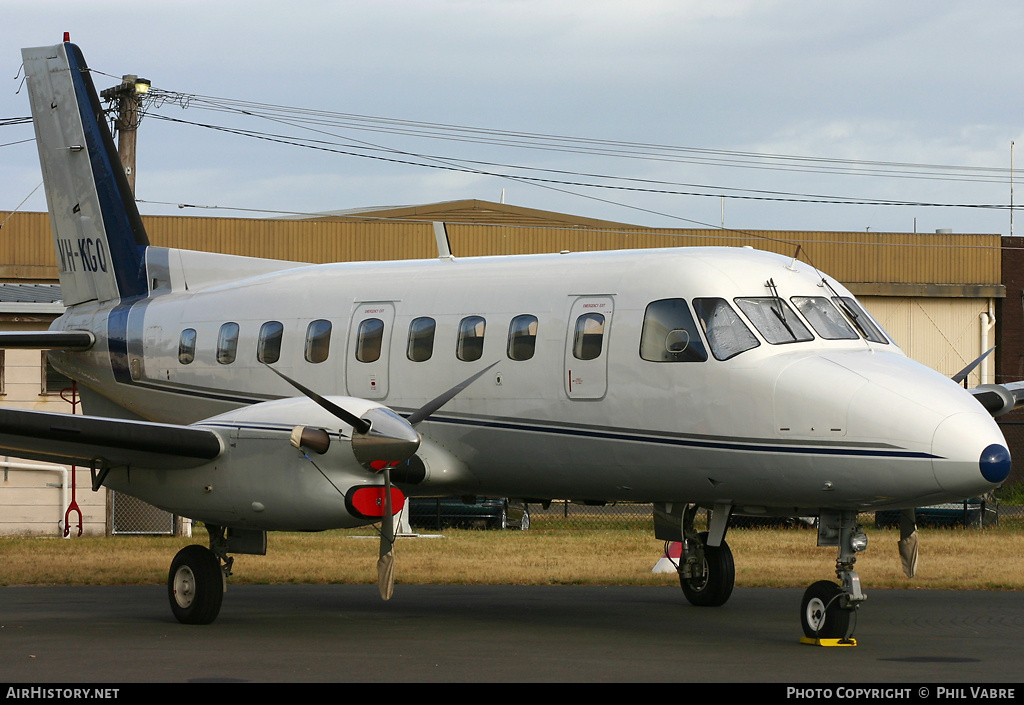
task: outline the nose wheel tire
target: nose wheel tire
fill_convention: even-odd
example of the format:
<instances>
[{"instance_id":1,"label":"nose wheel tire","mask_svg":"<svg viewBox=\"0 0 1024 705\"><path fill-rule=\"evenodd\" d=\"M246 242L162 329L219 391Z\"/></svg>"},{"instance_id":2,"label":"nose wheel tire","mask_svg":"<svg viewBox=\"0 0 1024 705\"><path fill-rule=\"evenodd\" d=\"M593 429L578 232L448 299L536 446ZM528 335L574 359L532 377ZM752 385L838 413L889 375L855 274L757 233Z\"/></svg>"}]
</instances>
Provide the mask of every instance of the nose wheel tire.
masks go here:
<instances>
[{"instance_id":1,"label":"nose wheel tire","mask_svg":"<svg viewBox=\"0 0 1024 705\"><path fill-rule=\"evenodd\" d=\"M841 606L842 589L835 583L827 580L814 583L805 591L801 605L801 619L804 635L813 639L842 639L849 636L849 628L852 610Z\"/></svg>"},{"instance_id":2,"label":"nose wheel tire","mask_svg":"<svg viewBox=\"0 0 1024 705\"><path fill-rule=\"evenodd\" d=\"M685 597L693 606L720 606L728 600L733 590L735 578L735 567L731 550L724 540L720 546L707 546L708 532L699 533L699 539L703 545L704 557L703 567L699 575L687 578L680 572L680 584Z\"/></svg>"},{"instance_id":3,"label":"nose wheel tire","mask_svg":"<svg viewBox=\"0 0 1024 705\"><path fill-rule=\"evenodd\" d=\"M168 594L172 612L177 620L184 624L209 624L216 619L223 600L224 588L224 577L219 560L211 550L199 545L190 545L178 552L171 564L168 576Z\"/></svg>"}]
</instances>

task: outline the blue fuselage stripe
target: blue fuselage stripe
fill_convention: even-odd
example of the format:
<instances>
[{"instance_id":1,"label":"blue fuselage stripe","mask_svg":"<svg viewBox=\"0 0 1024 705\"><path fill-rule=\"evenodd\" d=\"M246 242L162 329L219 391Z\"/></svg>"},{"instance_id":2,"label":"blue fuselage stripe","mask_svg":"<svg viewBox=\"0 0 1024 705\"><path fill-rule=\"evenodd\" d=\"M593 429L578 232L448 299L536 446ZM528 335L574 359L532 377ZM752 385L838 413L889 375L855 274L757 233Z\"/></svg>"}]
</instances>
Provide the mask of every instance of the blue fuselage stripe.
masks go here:
<instances>
[{"instance_id":1,"label":"blue fuselage stripe","mask_svg":"<svg viewBox=\"0 0 1024 705\"><path fill-rule=\"evenodd\" d=\"M827 447L817 446L777 445L759 443L751 438L751 442L715 440L683 437L674 435L655 435L619 432L608 430L505 422L494 420L482 420L433 416L428 423L434 423L493 428L551 435L565 435L585 438L626 441L651 444L721 450L812 455L931 459L940 457L932 454L901 449L867 448L856 448L848 446Z\"/></svg>"},{"instance_id":2,"label":"blue fuselage stripe","mask_svg":"<svg viewBox=\"0 0 1024 705\"><path fill-rule=\"evenodd\" d=\"M894 447L840 445L824 446L809 440L805 446L789 442L767 443L763 439L733 440L687 436L667 432L659 434L628 429L620 430L604 427L546 424L538 421L524 422L512 422L494 418L471 418L446 416L437 413L423 423L482 428L489 428L539 434L701 449L759 453L804 455L918 459L925 460L937 459L941 456ZM192 390L187 391L164 388L155 385L134 383L166 393L240 402L249 404L267 400L234 398ZM228 421L215 423L233 427L241 425ZM127 383L132 383L126 367ZM408 416L410 412L402 411L402 416Z\"/></svg>"}]
</instances>

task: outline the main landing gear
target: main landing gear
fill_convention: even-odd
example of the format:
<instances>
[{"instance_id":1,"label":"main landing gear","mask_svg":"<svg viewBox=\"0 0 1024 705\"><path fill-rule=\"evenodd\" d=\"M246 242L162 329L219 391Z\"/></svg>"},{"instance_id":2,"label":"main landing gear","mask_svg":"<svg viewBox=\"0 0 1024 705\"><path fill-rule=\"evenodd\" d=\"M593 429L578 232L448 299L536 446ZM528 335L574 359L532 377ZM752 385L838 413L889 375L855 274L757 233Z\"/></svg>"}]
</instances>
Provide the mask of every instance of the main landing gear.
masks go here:
<instances>
[{"instance_id":1,"label":"main landing gear","mask_svg":"<svg viewBox=\"0 0 1024 705\"><path fill-rule=\"evenodd\" d=\"M693 525L699 507L694 504L655 504L655 527L656 537L667 541L682 541L682 551L677 568L681 587L684 595L691 604L697 606L720 606L728 600L732 593L735 580L735 568L732 553L724 538L731 508L727 506L715 506L709 522L709 531L698 533Z\"/></svg>"},{"instance_id":2,"label":"main landing gear","mask_svg":"<svg viewBox=\"0 0 1024 705\"><path fill-rule=\"evenodd\" d=\"M801 622L804 635L807 639L820 641L824 639L849 640L856 622L855 617L857 608L867 597L861 590L859 576L853 569L857 554L867 547L867 537L856 522L856 511L828 512L822 511L819 521L818 546L837 546L839 555L836 564L836 574L841 584L828 581L819 581L813 584L805 591L800 608Z\"/></svg>"},{"instance_id":3,"label":"main landing gear","mask_svg":"<svg viewBox=\"0 0 1024 705\"><path fill-rule=\"evenodd\" d=\"M734 586L735 572L733 557L728 544L723 540L719 546L708 545L708 532L701 532L693 539L685 539L678 572L682 591L689 602L696 606L719 606L725 603L731 595Z\"/></svg>"},{"instance_id":4,"label":"main landing gear","mask_svg":"<svg viewBox=\"0 0 1024 705\"><path fill-rule=\"evenodd\" d=\"M210 539L210 549L197 545L189 545L179 551L171 563L167 584L169 600L172 612L177 620L184 624L210 624L218 616L226 589L234 559L228 556L228 552L266 555L266 532L249 530L237 530L206 524Z\"/></svg>"},{"instance_id":5,"label":"main landing gear","mask_svg":"<svg viewBox=\"0 0 1024 705\"><path fill-rule=\"evenodd\" d=\"M221 567L220 560L211 550L199 545L189 545L179 551L171 563L168 578L168 592L171 609L176 619L183 624L208 624L214 621L219 613L227 583L227 572Z\"/></svg>"}]
</instances>

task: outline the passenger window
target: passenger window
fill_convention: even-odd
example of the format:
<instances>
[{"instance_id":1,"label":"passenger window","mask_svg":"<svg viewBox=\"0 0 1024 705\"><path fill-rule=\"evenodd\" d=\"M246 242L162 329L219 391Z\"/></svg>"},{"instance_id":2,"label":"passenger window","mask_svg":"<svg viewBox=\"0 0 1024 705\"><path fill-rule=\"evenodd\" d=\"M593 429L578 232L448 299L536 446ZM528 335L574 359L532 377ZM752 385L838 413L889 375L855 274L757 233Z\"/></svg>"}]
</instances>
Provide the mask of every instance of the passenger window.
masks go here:
<instances>
[{"instance_id":1,"label":"passenger window","mask_svg":"<svg viewBox=\"0 0 1024 705\"><path fill-rule=\"evenodd\" d=\"M859 339L857 332L853 329L836 308L826 297L792 297L792 302L808 321L817 334L826 340L853 339Z\"/></svg>"},{"instance_id":2,"label":"passenger window","mask_svg":"<svg viewBox=\"0 0 1024 705\"><path fill-rule=\"evenodd\" d=\"M428 361L432 355L436 325L434 319L427 317L421 317L413 320L410 324L407 348L407 356L409 360L416 362Z\"/></svg>"},{"instance_id":3,"label":"passenger window","mask_svg":"<svg viewBox=\"0 0 1024 705\"><path fill-rule=\"evenodd\" d=\"M813 340L813 336L786 302L779 297L762 297L737 298L735 302L769 344L783 344Z\"/></svg>"},{"instance_id":4,"label":"passenger window","mask_svg":"<svg viewBox=\"0 0 1024 705\"><path fill-rule=\"evenodd\" d=\"M283 336L283 325L279 322L275 321L271 321L263 324L260 331L257 350L257 360L262 363L275 363L280 359L281 347Z\"/></svg>"},{"instance_id":5,"label":"passenger window","mask_svg":"<svg viewBox=\"0 0 1024 705\"><path fill-rule=\"evenodd\" d=\"M194 329L189 328L182 331L179 342L179 346L178 357L179 363L185 365L190 364L194 361L197 335Z\"/></svg>"},{"instance_id":6,"label":"passenger window","mask_svg":"<svg viewBox=\"0 0 1024 705\"><path fill-rule=\"evenodd\" d=\"M601 355L603 342L605 318L602 314L594 313L588 313L580 316L576 321L573 348L573 356L581 360L593 360Z\"/></svg>"},{"instance_id":7,"label":"passenger window","mask_svg":"<svg viewBox=\"0 0 1024 705\"><path fill-rule=\"evenodd\" d=\"M521 315L512 319L510 324L507 351L507 355L511 360L520 361L528 360L534 357L538 324L538 319L532 315Z\"/></svg>"},{"instance_id":8,"label":"passenger window","mask_svg":"<svg viewBox=\"0 0 1024 705\"><path fill-rule=\"evenodd\" d=\"M881 329L864 309L852 297L834 297L834 300L847 315L863 337L872 342L888 344L888 339Z\"/></svg>"},{"instance_id":9,"label":"passenger window","mask_svg":"<svg viewBox=\"0 0 1024 705\"><path fill-rule=\"evenodd\" d=\"M716 359L724 361L745 351L760 346L758 340L726 301L720 298L698 298L693 301L694 311L703 329L712 353Z\"/></svg>"},{"instance_id":10,"label":"passenger window","mask_svg":"<svg viewBox=\"0 0 1024 705\"><path fill-rule=\"evenodd\" d=\"M368 363L377 361L381 355L382 344L384 329L384 324L382 320L372 317L361 322L359 326L356 345L356 359L361 362Z\"/></svg>"},{"instance_id":11,"label":"passenger window","mask_svg":"<svg viewBox=\"0 0 1024 705\"><path fill-rule=\"evenodd\" d=\"M457 350L457 356L460 361L474 361L482 358L485 326L485 320L477 315L464 318L460 323Z\"/></svg>"},{"instance_id":12,"label":"passenger window","mask_svg":"<svg viewBox=\"0 0 1024 705\"><path fill-rule=\"evenodd\" d=\"M216 359L219 364L230 364L234 362L236 358L239 329L239 324L230 322L222 325L219 332L217 346Z\"/></svg>"},{"instance_id":13,"label":"passenger window","mask_svg":"<svg viewBox=\"0 0 1024 705\"><path fill-rule=\"evenodd\" d=\"M314 320L308 325L305 342L304 356L307 361L314 363L321 363L327 359L329 352L330 338L332 326L330 322L326 320Z\"/></svg>"},{"instance_id":14,"label":"passenger window","mask_svg":"<svg viewBox=\"0 0 1024 705\"><path fill-rule=\"evenodd\" d=\"M640 355L642 359L655 362L674 362L707 361L707 353L685 300L681 299L666 299L650 303L646 309L640 344Z\"/></svg>"}]
</instances>

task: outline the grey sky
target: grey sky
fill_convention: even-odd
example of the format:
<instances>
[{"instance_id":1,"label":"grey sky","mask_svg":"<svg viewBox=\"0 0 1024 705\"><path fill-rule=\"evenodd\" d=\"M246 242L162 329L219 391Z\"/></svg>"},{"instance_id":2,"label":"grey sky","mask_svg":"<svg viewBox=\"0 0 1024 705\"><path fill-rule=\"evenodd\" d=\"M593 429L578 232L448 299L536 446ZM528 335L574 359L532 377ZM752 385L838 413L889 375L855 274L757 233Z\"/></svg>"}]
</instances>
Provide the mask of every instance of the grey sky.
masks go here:
<instances>
[{"instance_id":1,"label":"grey sky","mask_svg":"<svg viewBox=\"0 0 1024 705\"><path fill-rule=\"evenodd\" d=\"M421 154L660 181L663 190L753 196L759 191L948 204L1009 204L1010 141L1024 146L1024 97L1017 68L1024 65L1024 4L1010 0L962 2L666 1L633 0L629 2L378 0L374 2L169 2L0 0L0 76L0 119L28 115L27 98L17 78L21 47L58 43L66 30L82 49L100 89L115 84L122 73L137 73L165 90L345 113L514 131L694 148L850 160L986 167L1003 170L976 184L941 176L947 170L925 169L921 178L850 174L852 164L818 164L814 172L782 170L779 162L727 166L502 147L330 128L339 145L354 139ZM655 226L688 227L722 222L720 198L555 185L544 187L487 175L424 168L294 147L147 118L139 133L138 195L143 213L244 216L242 211L181 209L156 202L303 212L472 198L498 201L504 188L508 203ZM727 198L724 224L734 228L931 231L937 228L1008 234L1010 217L1006 209L833 205ZM34 143L0 147L0 211L16 207L41 180ZM151 114L267 132L325 138L294 127L204 110L165 105ZM0 127L0 146L31 137L31 126ZM45 210L41 189L21 208ZM594 179L546 173L538 175L569 182ZM651 183L615 182L650 189Z\"/></svg>"}]
</instances>

